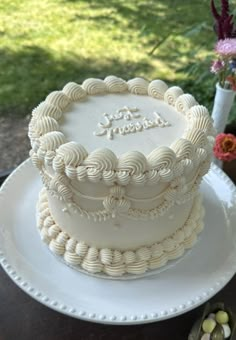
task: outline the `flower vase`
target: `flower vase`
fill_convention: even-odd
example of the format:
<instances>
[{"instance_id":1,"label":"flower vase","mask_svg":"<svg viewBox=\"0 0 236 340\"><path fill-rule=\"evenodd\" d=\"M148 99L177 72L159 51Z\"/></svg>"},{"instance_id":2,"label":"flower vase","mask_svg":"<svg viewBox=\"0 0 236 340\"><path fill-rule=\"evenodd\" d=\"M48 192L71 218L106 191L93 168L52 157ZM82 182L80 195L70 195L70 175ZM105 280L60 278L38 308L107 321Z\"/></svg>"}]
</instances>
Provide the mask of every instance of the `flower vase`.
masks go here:
<instances>
[{"instance_id":1,"label":"flower vase","mask_svg":"<svg viewBox=\"0 0 236 340\"><path fill-rule=\"evenodd\" d=\"M212 114L212 116L214 123L213 123L216 130L217 134L224 132L228 117L234 101L235 95L235 91L234 91L230 89L226 89L222 88L217 82L216 87L216 92L215 96L213 109Z\"/></svg>"},{"instance_id":2,"label":"flower vase","mask_svg":"<svg viewBox=\"0 0 236 340\"><path fill-rule=\"evenodd\" d=\"M213 124L216 130L217 135L218 134L224 132L225 128L231 108L232 108L235 96L235 91L234 91L230 89L225 89L220 86L218 82L216 85L216 92L214 102L213 110L212 112ZM222 168L223 162L215 158L214 163L221 168Z\"/></svg>"}]
</instances>

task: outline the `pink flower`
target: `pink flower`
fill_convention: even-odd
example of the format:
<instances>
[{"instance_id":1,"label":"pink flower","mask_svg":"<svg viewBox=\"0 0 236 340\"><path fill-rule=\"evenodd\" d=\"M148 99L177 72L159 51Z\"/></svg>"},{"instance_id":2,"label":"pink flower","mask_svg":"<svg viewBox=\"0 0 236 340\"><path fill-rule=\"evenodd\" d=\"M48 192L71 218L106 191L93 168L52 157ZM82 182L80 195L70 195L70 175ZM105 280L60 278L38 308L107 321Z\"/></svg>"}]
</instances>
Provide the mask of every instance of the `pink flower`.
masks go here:
<instances>
[{"instance_id":1,"label":"pink flower","mask_svg":"<svg viewBox=\"0 0 236 340\"><path fill-rule=\"evenodd\" d=\"M235 135L222 133L216 136L215 144L213 149L215 157L223 161L231 161L236 159L236 137L234 136Z\"/></svg>"},{"instance_id":2,"label":"pink flower","mask_svg":"<svg viewBox=\"0 0 236 340\"><path fill-rule=\"evenodd\" d=\"M213 73L217 74L218 73L223 69L225 64L224 61L219 60L215 60L214 62L213 60L210 71Z\"/></svg>"},{"instance_id":3,"label":"pink flower","mask_svg":"<svg viewBox=\"0 0 236 340\"><path fill-rule=\"evenodd\" d=\"M226 38L228 39L219 40L216 45L215 49L218 54L224 57L229 57L236 56L236 38Z\"/></svg>"}]
</instances>

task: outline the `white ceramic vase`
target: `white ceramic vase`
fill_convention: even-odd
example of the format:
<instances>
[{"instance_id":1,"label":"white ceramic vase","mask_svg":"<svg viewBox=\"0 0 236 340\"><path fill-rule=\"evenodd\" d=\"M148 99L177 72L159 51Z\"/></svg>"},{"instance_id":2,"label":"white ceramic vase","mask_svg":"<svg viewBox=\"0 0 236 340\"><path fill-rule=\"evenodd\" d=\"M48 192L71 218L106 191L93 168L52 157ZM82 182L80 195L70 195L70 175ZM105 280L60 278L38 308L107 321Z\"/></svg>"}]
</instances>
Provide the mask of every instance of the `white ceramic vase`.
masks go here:
<instances>
[{"instance_id":1,"label":"white ceramic vase","mask_svg":"<svg viewBox=\"0 0 236 340\"><path fill-rule=\"evenodd\" d=\"M225 127L228 119L229 114L233 104L235 96L235 91L228 89L226 89L222 88L217 82L216 87L216 92L215 96L213 109L212 113L212 117L214 121L214 126L217 132L217 134L224 132Z\"/></svg>"},{"instance_id":2,"label":"white ceramic vase","mask_svg":"<svg viewBox=\"0 0 236 340\"><path fill-rule=\"evenodd\" d=\"M220 86L218 82L216 85L216 92L215 96L213 109L212 114L212 116L214 123L213 123L216 130L217 134L224 132L226 124L227 124L228 117L234 101L235 95L235 91L229 89L225 89ZM215 158L214 159L214 163L217 165L221 168L222 168L223 162Z\"/></svg>"}]
</instances>

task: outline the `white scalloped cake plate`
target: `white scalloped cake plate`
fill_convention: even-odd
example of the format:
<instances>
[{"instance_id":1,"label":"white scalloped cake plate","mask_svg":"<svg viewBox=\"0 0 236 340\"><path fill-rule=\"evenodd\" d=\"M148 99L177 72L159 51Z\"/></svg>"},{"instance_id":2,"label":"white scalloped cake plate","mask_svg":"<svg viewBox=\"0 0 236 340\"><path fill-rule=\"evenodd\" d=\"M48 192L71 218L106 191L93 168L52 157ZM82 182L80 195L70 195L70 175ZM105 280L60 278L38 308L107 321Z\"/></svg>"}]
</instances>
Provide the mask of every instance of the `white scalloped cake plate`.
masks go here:
<instances>
[{"instance_id":1,"label":"white scalloped cake plate","mask_svg":"<svg viewBox=\"0 0 236 340\"><path fill-rule=\"evenodd\" d=\"M234 184L229 179L220 169L213 165L208 175L206 175L201 186L206 211L205 222L205 227L198 241L190 252L174 265L170 266L165 270L136 280L105 280L101 278L93 277L74 270L65 265L49 252L41 241L36 227L35 216L35 207L41 185L40 177L28 159L14 171L1 188L0 195L0 262L6 272L16 284L33 298L51 308L67 315L90 321L111 324L136 324L166 319L179 315L192 309L203 303L223 288L236 272L236 192Z\"/></svg>"}]
</instances>

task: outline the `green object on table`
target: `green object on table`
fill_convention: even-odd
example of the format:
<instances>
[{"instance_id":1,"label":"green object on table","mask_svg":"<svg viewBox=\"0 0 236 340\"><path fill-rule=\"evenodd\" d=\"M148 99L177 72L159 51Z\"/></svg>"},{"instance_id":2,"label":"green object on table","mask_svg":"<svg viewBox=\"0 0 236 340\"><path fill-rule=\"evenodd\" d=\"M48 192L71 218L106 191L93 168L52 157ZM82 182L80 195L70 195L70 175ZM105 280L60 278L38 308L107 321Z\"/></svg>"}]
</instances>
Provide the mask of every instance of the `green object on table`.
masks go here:
<instances>
[{"instance_id":1,"label":"green object on table","mask_svg":"<svg viewBox=\"0 0 236 340\"><path fill-rule=\"evenodd\" d=\"M224 332L222 326L219 324L217 324L211 335L211 340L223 340L225 339L224 334Z\"/></svg>"},{"instance_id":2,"label":"green object on table","mask_svg":"<svg viewBox=\"0 0 236 340\"><path fill-rule=\"evenodd\" d=\"M207 303L204 308L203 312L200 318L196 320L196 321L193 326L188 337L188 340L200 340L204 333L202 329L202 325L205 319L207 319L210 314L212 313L216 314L219 311L223 311L227 313L229 318L228 324L230 328L231 332L231 334L228 340L234 340L234 336L236 333L236 315L232 313L232 312L229 308L225 307L224 303L215 303L213 304ZM225 339L221 337L220 338L219 331L219 327L223 327L219 324L217 324L211 335L212 337L213 332L219 333L218 334L213 336L215 340ZM207 320L211 320L213 319L209 319Z\"/></svg>"},{"instance_id":3,"label":"green object on table","mask_svg":"<svg viewBox=\"0 0 236 340\"><path fill-rule=\"evenodd\" d=\"M221 324L225 324L229 322L229 318L228 313L227 313L224 311L221 310L217 312L216 315L216 321Z\"/></svg>"},{"instance_id":4,"label":"green object on table","mask_svg":"<svg viewBox=\"0 0 236 340\"><path fill-rule=\"evenodd\" d=\"M216 326L216 321L212 319L205 319L202 324L202 330L206 333L212 333L214 329Z\"/></svg>"}]
</instances>

